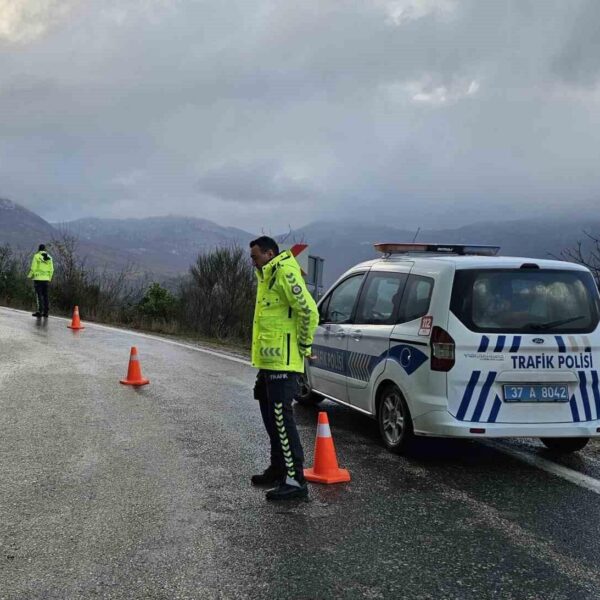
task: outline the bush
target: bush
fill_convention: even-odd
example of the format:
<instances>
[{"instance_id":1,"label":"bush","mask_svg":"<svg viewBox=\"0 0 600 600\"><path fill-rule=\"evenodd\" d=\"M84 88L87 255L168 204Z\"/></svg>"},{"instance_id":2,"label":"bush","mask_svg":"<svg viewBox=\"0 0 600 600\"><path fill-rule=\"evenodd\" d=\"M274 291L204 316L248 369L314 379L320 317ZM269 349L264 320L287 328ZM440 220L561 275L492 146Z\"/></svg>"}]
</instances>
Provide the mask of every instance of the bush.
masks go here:
<instances>
[{"instance_id":1,"label":"bush","mask_svg":"<svg viewBox=\"0 0 600 600\"><path fill-rule=\"evenodd\" d=\"M246 252L238 246L231 246L216 249L208 254L198 256L196 263L190 269L190 276L181 286L180 292L183 316L187 325L194 331L202 335L222 339L234 339L248 341L251 337L255 290L255 276Z\"/></svg>"},{"instance_id":2,"label":"bush","mask_svg":"<svg viewBox=\"0 0 600 600\"><path fill-rule=\"evenodd\" d=\"M26 257L15 255L12 249L9 245L0 246L0 302L9 306L29 308L34 299L32 284L27 278L28 267Z\"/></svg>"},{"instance_id":3,"label":"bush","mask_svg":"<svg viewBox=\"0 0 600 600\"><path fill-rule=\"evenodd\" d=\"M178 309L178 299L165 288L158 283L154 282L148 289L142 299L137 306L139 311L142 316L153 320L157 320L161 319L165 321L169 320L175 317Z\"/></svg>"}]
</instances>

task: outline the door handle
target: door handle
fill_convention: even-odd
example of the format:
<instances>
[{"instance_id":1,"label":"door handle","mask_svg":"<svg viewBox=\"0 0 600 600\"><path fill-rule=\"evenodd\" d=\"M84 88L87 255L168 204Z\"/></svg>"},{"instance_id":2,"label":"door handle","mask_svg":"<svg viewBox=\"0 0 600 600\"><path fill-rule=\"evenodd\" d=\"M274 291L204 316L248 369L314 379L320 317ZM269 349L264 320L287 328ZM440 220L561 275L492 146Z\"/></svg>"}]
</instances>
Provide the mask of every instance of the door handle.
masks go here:
<instances>
[{"instance_id":1,"label":"door handle","mask_svg":"<svg viewBox=\"0 0 600 600\"><path fill-rule=\"evenodd\" d=\"M354 330L351 334L352 339L358 341L359 341L362 339L363 335L361 330Z\"/></svg>"},{"instance_id":2,"label":"door handle","mask_svg":"<svg viewBox=\"0 0 600 600\"><path fill-rule=\"evenodd\" d=\"M342 330L340 331L338 331L335 335L336 338L341 339L345 338L346 337L346 333Z\"/></svg>"}]
</instances>

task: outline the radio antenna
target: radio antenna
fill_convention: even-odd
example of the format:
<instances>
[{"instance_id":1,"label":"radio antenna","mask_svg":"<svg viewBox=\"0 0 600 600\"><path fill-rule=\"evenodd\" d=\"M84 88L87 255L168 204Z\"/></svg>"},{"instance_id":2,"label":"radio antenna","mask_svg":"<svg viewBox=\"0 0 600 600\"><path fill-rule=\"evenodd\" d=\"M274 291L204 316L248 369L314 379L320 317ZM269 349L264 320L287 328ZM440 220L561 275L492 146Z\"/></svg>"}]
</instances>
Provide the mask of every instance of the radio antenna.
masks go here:
<instances>
[{"instance_id":1,"label":"radio antenna","mask_svg":"<svg viewBox=\"0 0 600 600\"><path fill-rule=\"evenodd\" d=\"M414 243L416 240L420 232L420 228L419 226L412 241Z\"/></svg>"}]
</instances>

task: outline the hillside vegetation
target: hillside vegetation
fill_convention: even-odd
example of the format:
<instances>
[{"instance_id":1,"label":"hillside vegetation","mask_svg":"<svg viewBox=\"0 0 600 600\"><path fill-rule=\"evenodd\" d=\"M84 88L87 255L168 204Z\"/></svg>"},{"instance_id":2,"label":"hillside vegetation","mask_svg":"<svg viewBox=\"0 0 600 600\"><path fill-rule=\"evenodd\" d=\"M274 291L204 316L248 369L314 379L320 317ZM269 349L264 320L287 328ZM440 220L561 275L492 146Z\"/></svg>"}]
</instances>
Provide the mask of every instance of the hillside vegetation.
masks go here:
<instances>
[{"instance_id":1,"label":"hillside vegetation","mask_svg":"<svg viewBox=\"0 0 600 600\"><path fill-rule=\"evenodd\" d=\"M88 266L78 252L78 239L66 234L47 245L55 264L55 275L50 286L50 314L69 316L74 306L78 304L83 319L172 334L206 338L246 345L251 336L255 278L245 249L237 246L226 246L198 256L196 261L170 290L154 281L141 281L126 270L119 271L100 271ZM5 244L0 246L0 304L32 311L35 306L35 298L31 281L27 279L30 257Z\"/></svg>"}]
</instances>

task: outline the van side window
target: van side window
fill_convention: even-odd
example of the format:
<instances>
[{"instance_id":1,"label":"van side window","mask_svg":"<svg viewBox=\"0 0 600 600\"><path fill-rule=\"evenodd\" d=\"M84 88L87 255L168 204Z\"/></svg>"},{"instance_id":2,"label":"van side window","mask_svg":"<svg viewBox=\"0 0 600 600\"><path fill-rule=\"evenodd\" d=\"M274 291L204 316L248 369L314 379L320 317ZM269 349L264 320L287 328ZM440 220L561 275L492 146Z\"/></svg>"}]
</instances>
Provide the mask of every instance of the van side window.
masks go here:
<instances>
[{"instance_id":1,"label":"van side window","mask_svg":"<svg viewBox=\"0 0 600 600\"><path fill-rule=\"evenodd\" d=\"M429 308L434 284L434 280L427 277L416 275L410 275L406 284L397 320L397 323L403 323L411 321L427 315Z\"/></svg>"},{"instance_id":2,"label":"van side window","mask_svg":"<svg viewBox=\"0 0 600 600\"><path fill-rule=\"evenodd\" d=\"M350 322L355 304L364 278L364 272L344 280L335 288L324 302L325 309L322 314L322 323L328 323L341 324Z\"/></svg>"},{"instance_id":3,"label":"van side window","mask_svg":"<svg viewBox=\"0 0 600 600\"><path fill-rule=\"evenodd\" d=\"M319 323L323 323L325 321L325 317L327 313L328 308L330 299L331 299L331 295L330 295L326 297L325 297L323 301L319 303L318 307L319 317Z\"/></svg>"},{"instance_id":4,"label":"van side window","mask_svg":"<svg viewBox=\"0 0 600 600\"><path fill-rule=\"evenodd\" d=\"M355 323L360 324L394 324L394 317L398 311L408 274L389 272L376 272L370 271L362 291L356 314Z\"/></svg>"}]
</instances>

